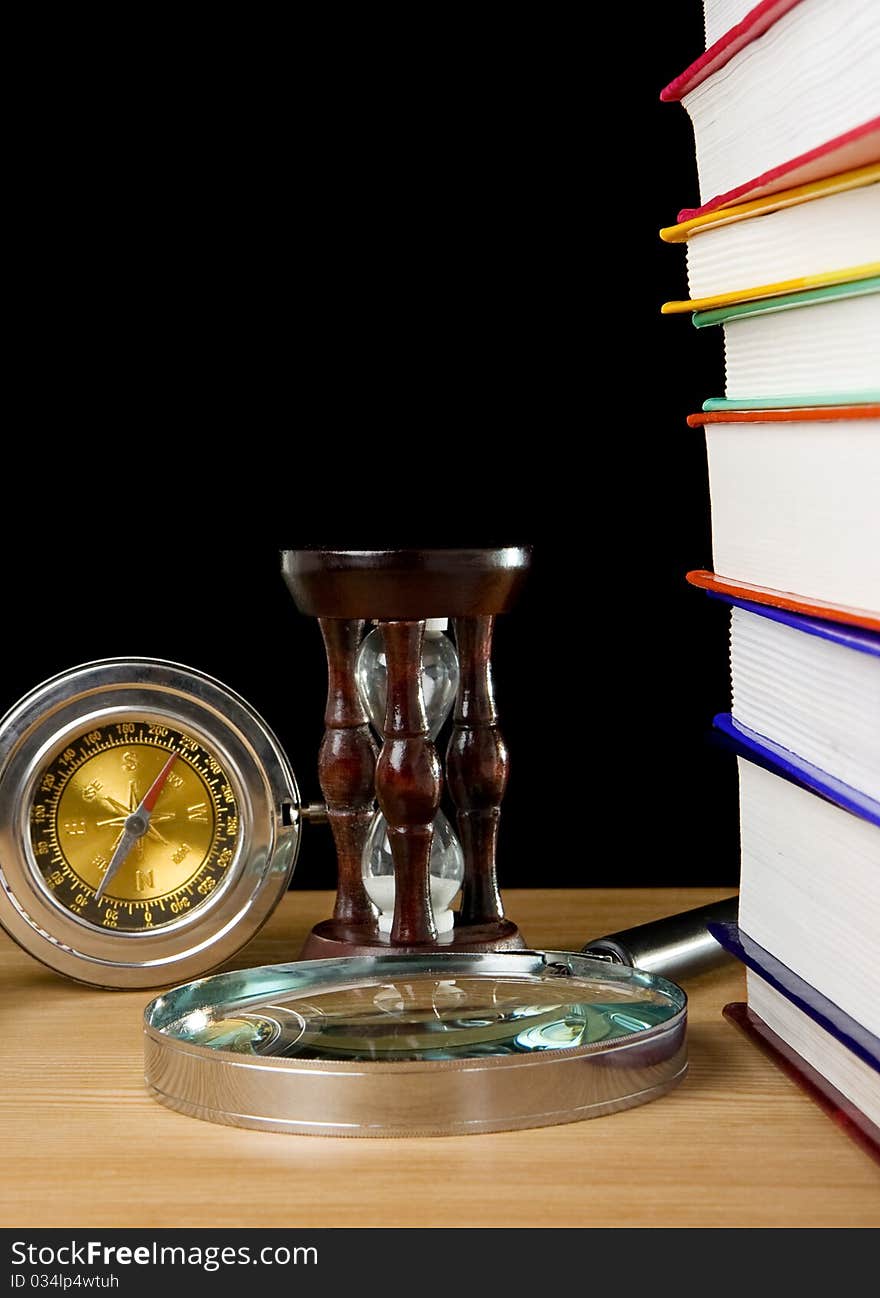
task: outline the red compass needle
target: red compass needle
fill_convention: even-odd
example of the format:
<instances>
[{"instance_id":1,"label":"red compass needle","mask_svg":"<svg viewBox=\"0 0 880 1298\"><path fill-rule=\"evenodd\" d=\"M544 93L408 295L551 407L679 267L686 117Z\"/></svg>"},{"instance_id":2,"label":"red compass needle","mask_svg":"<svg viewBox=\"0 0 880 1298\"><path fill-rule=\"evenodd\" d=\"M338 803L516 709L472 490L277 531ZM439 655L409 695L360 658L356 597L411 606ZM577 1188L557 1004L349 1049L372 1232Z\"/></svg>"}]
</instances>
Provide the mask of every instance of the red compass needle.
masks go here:
<instances>
[{"instance_id":1,"label":"red compass needle","mask_svg":"<svg viewBox=\"0 0 880 1298\"><path fill-rule=\"evenodd\" d=\"M159 795L177 758L177 753L172 753L145 795L135 814L152 813Z\"/></svg>"},{"instance_id":2,"label":"red compass needle","mask_svg":"<svg viewBox=\"0 0 880 1298\"><path fill-rule=\"evenodd\" d=\"M96 901L100 901L108 885L120 869L137 841L144 836L149 828L151 814L178 755L173 752L144 796L137 808L126 818L123 833L95 895Z\"/></svg>"}]
</instances>

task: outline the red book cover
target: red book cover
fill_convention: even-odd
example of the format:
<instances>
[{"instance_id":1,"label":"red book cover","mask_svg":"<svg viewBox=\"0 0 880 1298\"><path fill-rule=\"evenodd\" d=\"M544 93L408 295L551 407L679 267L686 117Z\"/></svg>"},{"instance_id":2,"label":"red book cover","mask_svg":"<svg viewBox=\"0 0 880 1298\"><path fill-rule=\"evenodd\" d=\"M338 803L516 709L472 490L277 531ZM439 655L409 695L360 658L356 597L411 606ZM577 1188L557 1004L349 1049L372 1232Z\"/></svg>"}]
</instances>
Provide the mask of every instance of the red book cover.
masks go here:
<instances>
[{"instance_id":1,"label":"red book cover","mask_svg":"<svg viewBox=\"0 0 880 1298\"><path fill-rule=\"evenodd\" d=\"M880 117L875 117L813 148L778 165L724 193L715 196L698 208L682 209L678 215L679 223L704 215L719 208L755 200L785 189L817 181L844 171L877 162L880 158ZM781 18L802 0L761 0L742 20L728 31L683 72L661 91L661 101L678 102L721 69L742 50L762 36Z\"/></svg>"},{"instance_id":2,"label":"red book cover","mask_svg":"<svg viewBox=\"0 0 880 1298\"><path fill-rule=\"evenodd\" d=\"M744 1003L734 1002L724 1007L723 1014L729 1021L739 1028L793 1081L830 1116L835 1123L873 1158L880 1163L880 1130L865 1115L769 1028L759 1016Z\"/></svg>"},{"instance_id":3,"label":"red book cover","mask_svg":"<svg viewBox=\"0 0 880 1298\"><path fill-rule=\"evenodd\" d=\"M727 192L714 197L701 207L692 209L682 209L678 214L678 223L690 220L729 205L751 201L782 190L819 180L846 170L872 164L880 160L880 117L876 117L800 156L794 158Z\"/></svg>"},{"instance_id":4,"label":"red book cover","mask_svg":"<svg viewBox=\"0 0 880 1298\"><path fill-rule=\"evenodd\" d=\"M723 66L742 49L762 35L780 18L798 4L801 0L761 0L742 20L727 32L682 73L661 91L660 99L665 102L677 102Z\"/></svg>"}]
</instances>

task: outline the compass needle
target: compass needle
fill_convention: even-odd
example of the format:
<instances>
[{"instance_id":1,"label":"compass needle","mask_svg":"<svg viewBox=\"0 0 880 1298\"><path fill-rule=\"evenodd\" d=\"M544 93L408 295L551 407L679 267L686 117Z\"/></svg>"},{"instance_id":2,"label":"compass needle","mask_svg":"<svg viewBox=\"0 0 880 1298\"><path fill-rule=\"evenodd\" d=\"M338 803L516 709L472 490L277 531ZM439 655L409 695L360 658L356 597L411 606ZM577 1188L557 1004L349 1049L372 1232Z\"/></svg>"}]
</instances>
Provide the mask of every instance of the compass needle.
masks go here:
<instances>
[{"instance_id":1,"label":"compass needle","mask_svg":"<svg viewBox=\"0 0 880 1298\"><path fill-rule=\"evenodd\" d=\"M149 831L151 813L178 757L178 753L172 753L151 785L141 802L135 806L125 823L125 830L96 892L96 901L100 901L110 883L124 863L135 844ZM137 786L132 782L130 788L131 801L137 798Z\"/></svg>"}]
</instances>

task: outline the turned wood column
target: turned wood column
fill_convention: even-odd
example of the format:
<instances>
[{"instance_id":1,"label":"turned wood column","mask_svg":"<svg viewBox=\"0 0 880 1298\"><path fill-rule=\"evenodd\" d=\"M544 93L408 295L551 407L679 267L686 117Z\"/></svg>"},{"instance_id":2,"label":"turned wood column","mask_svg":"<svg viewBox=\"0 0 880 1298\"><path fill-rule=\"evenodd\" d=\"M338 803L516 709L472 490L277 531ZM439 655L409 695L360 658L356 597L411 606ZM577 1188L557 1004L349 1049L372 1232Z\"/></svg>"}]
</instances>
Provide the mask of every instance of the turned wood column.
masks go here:
<instances>
[{"instance_id":1,"label":"turned wood column","mask_svg":"<svg viewBox=\"0 0 880 1298\"><path fill-rule=\"evenodd\" d=\"M376 795L387 822L395 876L395 906L390 940L393 945L409 945L432 942L437 937L430 900L429 860L433 834L433 821L439 807L442 779L435 747L428 734L421 684L421 652L425 621L390 621L381 623L387 666L387 702L383 742L376 771Z\"/></svg>"},{"instance_id":2,"label":"turned wood column","mask_svg":"<svg viewBox=\"0 0 880 1298\"><path fill-rule=\"evenodd\" d=\"M455 618L460 674L454 726L447 753L447 776L450 792L457 811L458 831L464 854L465 870L460 917L461 924L490 925L504 918L496 873L496 848L500 809L507 783L509 762L506 744L498 728L491 674L491 651L494 615Z\"/></svg>"},{"instance_id":3,"label":"turned wood column","mask_svg":"<svg viewBox=\"0 0 880 1298\"><path fill-rule=\"evenodd\" d=\"M374 783L377 751L357 689L354 669L357 650L364 630L364 621L356 619L320 618L319 622L326 650L328 666L328 691L325 715L325 733L319 753L318 768L320 786L326 803L338 858L338 886L334 919L355 923L373 923L373 912L363 884L362 853L374 812Z\"/></svg>"}]
</instances>

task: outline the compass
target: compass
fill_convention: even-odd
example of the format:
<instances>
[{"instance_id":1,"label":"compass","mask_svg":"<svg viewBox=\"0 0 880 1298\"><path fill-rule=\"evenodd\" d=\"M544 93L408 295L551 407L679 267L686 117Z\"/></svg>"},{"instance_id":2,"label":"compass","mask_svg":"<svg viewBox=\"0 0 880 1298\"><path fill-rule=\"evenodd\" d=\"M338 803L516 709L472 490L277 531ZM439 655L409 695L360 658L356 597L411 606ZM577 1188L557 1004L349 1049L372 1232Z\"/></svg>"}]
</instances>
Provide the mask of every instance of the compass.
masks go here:
<instances>
[{"instance_id":1,"label":"compass","mask_svg":"<svg viewBox=\"0 0 880 1298\"><path fill-rule=\"evenodd\" d=\"M52 969L85 983L114 988L152 987L198 976L228 959L253 936L287 888L300 842L300 801L295 779L278 741L253 709L224 685L190 668L153 659L113 659L82 665L45 682L20 701L0 723L0 923L22 947Z\"/></svg>"}]
</instances>

